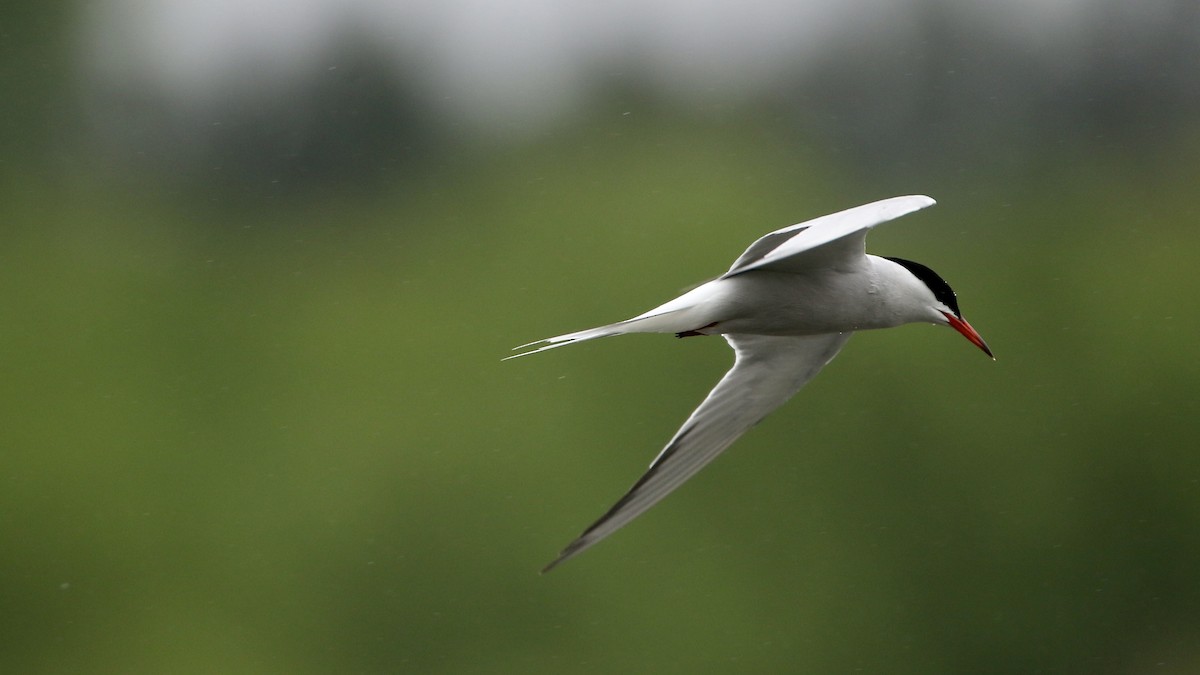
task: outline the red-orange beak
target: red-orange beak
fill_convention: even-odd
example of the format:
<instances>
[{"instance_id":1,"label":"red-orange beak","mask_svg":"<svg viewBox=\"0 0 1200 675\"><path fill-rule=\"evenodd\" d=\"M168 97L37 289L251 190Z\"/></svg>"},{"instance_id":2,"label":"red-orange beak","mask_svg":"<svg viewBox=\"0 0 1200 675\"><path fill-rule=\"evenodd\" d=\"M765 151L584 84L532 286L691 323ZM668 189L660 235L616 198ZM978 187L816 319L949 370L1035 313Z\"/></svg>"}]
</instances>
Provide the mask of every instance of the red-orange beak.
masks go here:
<instances>
[{"instance_id":1,"label":"red-orange beak","mask_svg":"<svg viewBox=\"0 0 1200 675\"><path fill-rule=\"evenodd\" d=\"M986 343L976 330L966 321L950 313L943 312L949 323L949 325L961 334L973 344L979 348L995 361L995 357Z\"/></svg>"}]
</instances>

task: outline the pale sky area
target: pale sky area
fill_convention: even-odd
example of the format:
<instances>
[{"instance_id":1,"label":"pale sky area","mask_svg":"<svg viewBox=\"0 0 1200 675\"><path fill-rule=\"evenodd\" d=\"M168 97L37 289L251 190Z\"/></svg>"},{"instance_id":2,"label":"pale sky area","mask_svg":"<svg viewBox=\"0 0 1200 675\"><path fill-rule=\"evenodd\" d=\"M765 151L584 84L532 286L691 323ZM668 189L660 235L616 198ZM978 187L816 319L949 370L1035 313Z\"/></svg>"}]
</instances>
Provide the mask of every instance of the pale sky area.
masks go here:
<instances>
[{"instance_id":1,"label":"pale sky area","mask_svg":"<svg viewBox=\"0 0 1200 675\"><path fill-rule=\"evenodd\" d=\"M588 88L598 81L634 69L657 89L676 96L729 100L762 92L780 77L803 70L806 63L845 40L861 41L888 31L919 36L929 3L918 0L865 0L848 4L839 0L744 0L735 3L712 0L609 0L603 1L493 0L231 0L107 0L91 4L81 26L81 55L88 78L151 87L179 106L201 106L224 87L249 81L266 94L307 74L337 68L328 47L348 33L391 55L432 105L471 123L536 123L554 119L587 104ZM1066 62L1081 13L1097 3L1086 0L1014 0L964 8L951 3L942 6L967 21L994 27L996 34L1026 43L1029 49L1060 49Z\"/></svg>"}]
</instances>

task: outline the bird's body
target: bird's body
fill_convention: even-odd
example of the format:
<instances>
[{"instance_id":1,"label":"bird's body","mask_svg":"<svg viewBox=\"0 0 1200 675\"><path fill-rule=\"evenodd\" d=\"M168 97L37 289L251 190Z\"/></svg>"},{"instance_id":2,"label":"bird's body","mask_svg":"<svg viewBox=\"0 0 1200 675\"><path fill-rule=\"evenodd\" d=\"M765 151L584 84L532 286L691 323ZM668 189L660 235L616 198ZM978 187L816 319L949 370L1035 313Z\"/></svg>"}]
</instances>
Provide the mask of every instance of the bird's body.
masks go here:
<instances>
[{"instance_id":1,"label":"bird's body","mask_svg":"<svg viewBox=\"0 0 1200 675\"><path fill-rule=\"evenodd\" d=\"M673 333L681 337L722 334L735 351L735 364L680 429L628 493L545 568L545 572L599 541L649 508L697 472L758 421L787 400L836 355L852 332L919 322L950 325L991 356L985 342L962 318L952 289L927 267L910 261L865 254L865 235L871 227L933 204L929 197L909 196L883 200L778 230L762 237L749 247L725 274L651 310L626 321L558 336L517 348L538 347L515 356L521 356L600 337L631 333Z\"/></svg>"},{"instance_id":2,"label":"bird's body","mask_svg":"<svg viewBox=\"0 0 1200 675\"><path fill-rule=\"evenodd\" d=\"M912 306L907 282L914 278L895 262L875 256L864 256L864 266L852 271L830 271L820 274L811 274L758 270L715 280L696 289L699 302L695 319L685 318L702 326L717 323L712 328L699 330L702 334L733 333L786 336L798 336L892 327L916 320L936 320L927 314L925 305ZM674 333L689 330L680 326Z\"/></svg>"}]
</instances>

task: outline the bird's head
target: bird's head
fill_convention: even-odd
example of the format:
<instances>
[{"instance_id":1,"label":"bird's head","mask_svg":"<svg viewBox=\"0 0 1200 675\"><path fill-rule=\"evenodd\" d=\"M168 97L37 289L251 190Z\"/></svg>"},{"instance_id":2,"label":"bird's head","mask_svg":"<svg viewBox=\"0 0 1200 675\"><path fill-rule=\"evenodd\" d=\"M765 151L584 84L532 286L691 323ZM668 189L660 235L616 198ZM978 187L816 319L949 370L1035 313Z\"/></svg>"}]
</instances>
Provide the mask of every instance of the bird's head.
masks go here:
<instances>
[{"instance_id":1,"label":"bird's head","mask_svg":"<svg viewBox=\"0 0 1200 675\"><path fill-rule=\"evenodd\" d=\"M929 320L935 323L952 327L991 358L995 359L993 353L980 335L962 316L957 302L956 295L950 285L935 272L927 266L905 259L891 257L887 259L903 267L917 279L932 295L933 301L930 307Z\"/></svg>"}]
</instances>

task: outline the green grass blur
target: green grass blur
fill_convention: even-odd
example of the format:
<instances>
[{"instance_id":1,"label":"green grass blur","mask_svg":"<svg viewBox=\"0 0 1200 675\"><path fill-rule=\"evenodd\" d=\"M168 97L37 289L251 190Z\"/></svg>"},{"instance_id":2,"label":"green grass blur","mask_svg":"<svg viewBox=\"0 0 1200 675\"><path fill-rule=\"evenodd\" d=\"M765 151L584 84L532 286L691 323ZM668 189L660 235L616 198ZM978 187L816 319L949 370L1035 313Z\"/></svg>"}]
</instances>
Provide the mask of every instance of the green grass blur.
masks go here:
<instances>
[{"instance_id":1,"label":"green grass blur","mask_svg":"<svg viewBox=\"0 0 1200 675\"><path fill-rule=\"evenodd\" d=\"M52 181L35 175L6 183L0 250L0 324L4 386L0 388L0 574L4 598L0 670L13 673L1171 672L1200 670L1200 456L1196 451L1200 362L1194 357L1199 148L1183 143L1148 172L1104 154L1040 159L1022 176L955 175L910 185L859 184L836 157L781 150L765 127L622 117L425 175L392 195L317 199L294 196L232 209L97 180ZM501 364L513 345L633 315L720 271L757 235L795 221L904 192L928 192L941 204L873 233L870 250L925 261L956 286L964 312L997 352L994 364L952 332L922 325L857 336L822 376L684 488L616 536L544 578L536 570L628 487L731 360L722 341L633 335Z\"/></svg>"}]
</instances>

